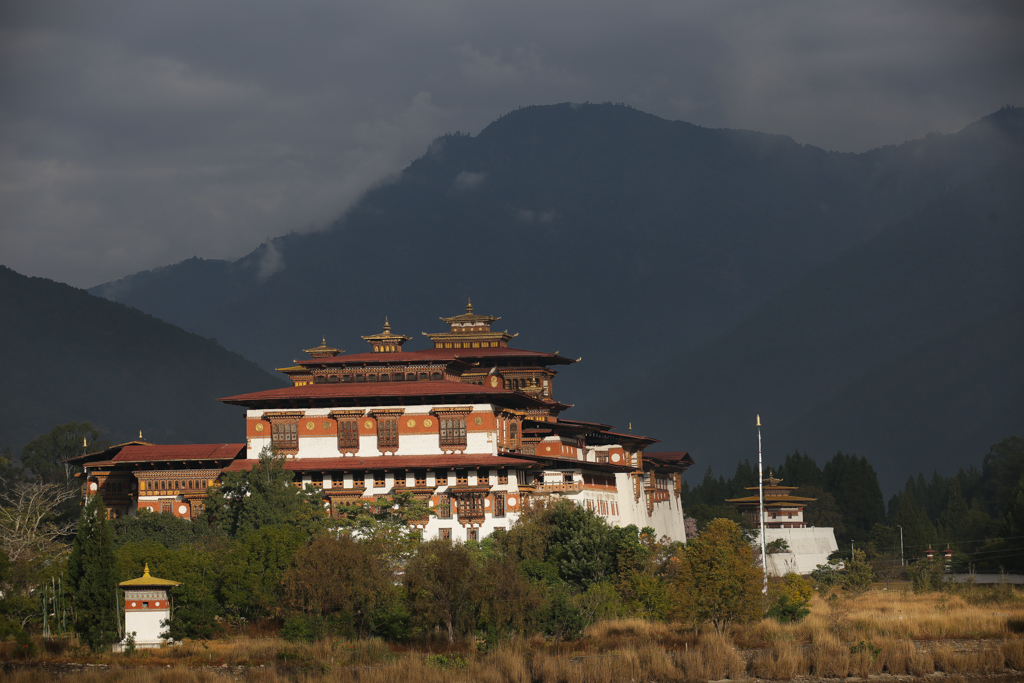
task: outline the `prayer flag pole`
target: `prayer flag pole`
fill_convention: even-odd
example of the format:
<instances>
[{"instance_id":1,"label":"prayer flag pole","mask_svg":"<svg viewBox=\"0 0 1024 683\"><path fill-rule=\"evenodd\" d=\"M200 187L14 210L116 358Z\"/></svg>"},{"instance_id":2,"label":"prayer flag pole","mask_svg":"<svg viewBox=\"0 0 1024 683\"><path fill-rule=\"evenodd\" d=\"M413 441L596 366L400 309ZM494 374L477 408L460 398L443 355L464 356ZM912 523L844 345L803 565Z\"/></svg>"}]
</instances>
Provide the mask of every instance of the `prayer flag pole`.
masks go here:
<instances>
[{"instance_id":1,"label":"prayer flag pole","mask_svg":"<svg viewBox=\"0 0 1024 683\"><path fill-rule=\"evenodd\" d=\"M763 571L764 573L763 594L767 596L768 588L767 558L766 551L765 526L765 512L763 482L762 448L760 427L761 427L760 419L758 413L756 423L758 430L758 459L759 471L760 531Z\"/></svg>"}]
</instances>

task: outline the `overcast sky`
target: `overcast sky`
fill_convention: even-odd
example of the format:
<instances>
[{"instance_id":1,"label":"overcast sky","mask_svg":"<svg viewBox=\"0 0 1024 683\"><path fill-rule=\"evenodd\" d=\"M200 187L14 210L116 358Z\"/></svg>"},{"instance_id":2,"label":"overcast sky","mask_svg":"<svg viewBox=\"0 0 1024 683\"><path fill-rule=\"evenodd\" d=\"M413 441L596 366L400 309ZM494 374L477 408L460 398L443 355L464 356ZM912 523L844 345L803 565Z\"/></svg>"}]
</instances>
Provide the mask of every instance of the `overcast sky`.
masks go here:
<instances>
[{"instance_id":1,"label":"overcast sky","mask_svg":"<svg viewBox=\"0 0 1024 683\"><path fill-rule=\"evenodd\" d=\"M496 117L520 106L571 101L622 102L657 115L713 127L739 127L790 135L798 141L844 151L859 151L936 132L950 133L1006 104L1024 105L1024 2L836 2L714 1L604 2L414 0L410 2L196 1L155 2L8 0L0 4L0 262L22 272L86 287L189 257L238 258L271 236L323 227L365 190L423 153L432 137L457 130L475 134Z\"/></svg>"}]
</instances>

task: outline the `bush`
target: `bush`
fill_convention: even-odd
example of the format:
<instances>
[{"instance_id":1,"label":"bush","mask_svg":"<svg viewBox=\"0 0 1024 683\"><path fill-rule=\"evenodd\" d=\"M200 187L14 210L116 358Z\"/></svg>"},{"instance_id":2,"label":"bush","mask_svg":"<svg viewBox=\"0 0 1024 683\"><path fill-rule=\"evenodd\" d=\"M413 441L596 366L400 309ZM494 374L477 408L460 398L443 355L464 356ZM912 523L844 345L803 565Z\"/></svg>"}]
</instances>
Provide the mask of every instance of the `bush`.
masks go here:
<instances>
[{"instance_id":1,"label":"bush","mask_svg":"<svg viewBox=\"0 0 1024 683\"><path fill-rule=\"evenodd\" d=\"M27 630L21 629L15 633L15 642L17 646L15 656L20 659L33 659L36 655L36 648L35 643Z\"/></svg>"},{"instance_id":2,"label":"bush","mask_svg":"<svg viewBox=\"0 0 1024 683\"><path fill-rule=\"evenodd\" d=\"M811 612L805 601L793 601L786 595L782 595L770 608L767 613L768 616L782 623L787 623L800 621Z\"/></svg>"}]
</instances>

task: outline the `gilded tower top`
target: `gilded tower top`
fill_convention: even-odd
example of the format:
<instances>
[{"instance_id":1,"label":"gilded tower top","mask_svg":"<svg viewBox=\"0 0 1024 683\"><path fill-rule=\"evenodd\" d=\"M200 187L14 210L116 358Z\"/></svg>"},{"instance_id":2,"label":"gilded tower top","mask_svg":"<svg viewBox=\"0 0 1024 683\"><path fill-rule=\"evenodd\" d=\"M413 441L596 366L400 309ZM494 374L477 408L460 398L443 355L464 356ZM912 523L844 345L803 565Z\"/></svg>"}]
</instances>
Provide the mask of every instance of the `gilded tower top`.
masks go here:
<instances>
[{"instance_id":1,"label":"gilded tower top","mask_svg":"<svg viewBox=\"0 0 1024 683\"><path fill-rule=\"evenodd\" d=\"M361 337L372 345L374 353L393 353L400 352L403 344L411 339L411 337L395 334L391 332L391 327L386 316L383 331L380 333Z\"/></svg>"},{"instance_id":2,"label":"gilded tower top","mask_svg":"<svg viewBox=\"0 0 1024 683\"><path fill-rule=\"evenodd\" d=\"M450 331L442 333L422 333L434 342L434 348L490 348L507 347L508 341L518 335L510 334L506 331L502 332L492 331L490 325L502 318L498 317L474 314L471 300L469 300L464 314L451 317L443 317L439 319L450 325Z\"/></svg>"},{"instance_id":3,"label":"gilded tower top","mask_svg":"<svg viewBox=\"0 0 1024 683\"><path fill-rule=\"evenodd\" d=\"M332 357L344 353L345 350L327 346L325 338L323 336L321 345L317 347L309 349L304 349L304 352L315 358Z\"/></svg>"}]
</instances>

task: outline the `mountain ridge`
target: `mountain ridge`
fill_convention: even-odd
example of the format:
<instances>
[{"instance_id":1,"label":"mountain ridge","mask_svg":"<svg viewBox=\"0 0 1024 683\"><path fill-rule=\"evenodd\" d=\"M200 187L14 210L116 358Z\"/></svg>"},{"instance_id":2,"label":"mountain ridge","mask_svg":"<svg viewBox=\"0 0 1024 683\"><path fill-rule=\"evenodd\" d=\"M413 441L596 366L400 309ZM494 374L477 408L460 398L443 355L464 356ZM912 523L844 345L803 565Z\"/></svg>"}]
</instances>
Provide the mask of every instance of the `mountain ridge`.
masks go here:
<instances>
[{"instance_id":1,"label":"mountain ridge","mask_svg":"<svg viewBox=\"0 0 1024 683\"><path fill-rule=\"evenodd\" d=\"M221 342L269 369L284 364L325 335L336 346L361 349L360 335L376 332L386 314L398 332L433 331L438 316L456 313L469 295L480 311L502 316L525 348L565 350L592 363L560 375L561 398L577 404L578 417L643 423L633 403L619 401L623 386L670 372L673 358L690 354L756 314L808 274L878 238L1015 156L1024 156L1024 111L1006 107L950 135L935 135L858 154L826 151L777 135L693 126L614 105L554 105L524 108L503 116L474 136L444 135L392 181L370 190L327 231L280 236L234 262L193 259L91 289ZM675 448L695 450L672 425L678 418L664 415L651 431ZM675 400L666 388L653 402ZM698 438L699 450L719 460ZM877 348L887 358L899 349Z\"/></svg>"}]
</instances>

